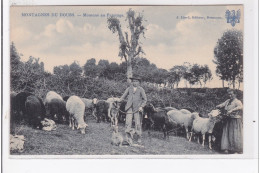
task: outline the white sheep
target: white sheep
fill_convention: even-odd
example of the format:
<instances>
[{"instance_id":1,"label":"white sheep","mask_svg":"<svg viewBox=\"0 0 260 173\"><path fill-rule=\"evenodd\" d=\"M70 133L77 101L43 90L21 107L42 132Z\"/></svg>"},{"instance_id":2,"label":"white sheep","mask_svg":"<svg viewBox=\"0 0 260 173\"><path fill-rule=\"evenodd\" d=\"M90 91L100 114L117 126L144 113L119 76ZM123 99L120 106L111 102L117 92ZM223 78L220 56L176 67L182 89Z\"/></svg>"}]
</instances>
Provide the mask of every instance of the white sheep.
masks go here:
<instances>
[{"instance_id":1,"label":"white sheep","mask_svg":"<svg viewBox=\"0 0 260 173\"><path fill-rule=\"evenodd\" d=\"M189 139L189 133L188 128L191 127L192 127L192 123L195 117L199 116L199 114L197 112L191 113L189 111L177 110L172 110L168 112L167 111L168 118L169 116L169 121L172 123L174 123L185 127L186 134L186 138Z\"/></svg>"},{"instance_id":2,"label":"white sheep","mask_svg":"<svg viewBox=\"0 0 260 173\"><path fill-rule=\"evenodd\" d=\"M202 146L204 146L205 138L205 134L207 133L212 134L213 130L214 127L217 119L216 118L220 113L220 111L218 110L213 110L208 114L209 118L195 117L194 121L193 122L191 135L189 140L190 142L194 131L197 135L197 133L201 133L203 139ZM209 148L212 149L211 142L211 135L209 135ZM198 144L199 142L199 137L198 139Z\"/></svg>"},{"instance_id":3,"label":"white sheep","mask_svg":"<svg viewBox=\"0 0 260 173\"><path fill-rule=\"evenodd\" d=\"M85 134L85 129L88 125L84 122L84 117L85 105L83 101L77 96L72 96L67 100L66 107L66 108L70 115L70 119L69 126L73 128L71 129L74 130L74 127L77 122L77 129L80 129L82 134Z\"/></svg>"}]
</instances>

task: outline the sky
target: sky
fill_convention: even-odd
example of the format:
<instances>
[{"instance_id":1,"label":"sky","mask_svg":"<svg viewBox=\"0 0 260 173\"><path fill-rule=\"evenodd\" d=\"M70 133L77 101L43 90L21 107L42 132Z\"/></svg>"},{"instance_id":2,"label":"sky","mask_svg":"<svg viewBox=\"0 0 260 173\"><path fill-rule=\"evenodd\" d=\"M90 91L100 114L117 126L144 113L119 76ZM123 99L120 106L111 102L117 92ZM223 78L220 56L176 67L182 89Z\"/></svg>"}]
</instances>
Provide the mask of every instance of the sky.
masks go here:
<instances>
[{"instance_id":1,"label":"sky","mask_svg":"<svg viewBox=\"0 0 260 173\"><path fill-rule=\"evenodd\" d=\"M213 63L214 55L214 48L224 32L230 29L235 29L243 31L243 6L29 6L12 6L10 12L10 42L14 42L18 52L23 55L21 57L24 62L31 56L38 58L44 63L46 71L52 72L54 66L70 64L77 60L82 67L88 59L95 58L97 62L101 59L105 59L111 62L121 63L123 61L118 57L119 47L119 42L118 35L111 32L107 26L107 16L113 14L118 16L123 30L128 32L126 17L126 12L131 8L137 12L143 14L145 20L143 25L146 27L145 38L141 37L140 40L145 53L143 56L160 68L169 69L176 65L182 65L184 62L195 63L202 65L207 64L211 70L213 75L213 80L205 86L210 87L221 87L222 83L216 75L215 70L217 66ZM241 17L240 22L233 27L226 21L225 16L226 10L237 10L241 9ZM219 19L208 19L207 16L212 17L216 17ZM188 17L191 19L183 19L183 16ZM203 17L202 19L194 18L195 17ZM183 81L179 86L184 86ZM37 13L42 15L35 16ZM33 13L34 17L29 15Z\"/></svg>"}]
</instances>

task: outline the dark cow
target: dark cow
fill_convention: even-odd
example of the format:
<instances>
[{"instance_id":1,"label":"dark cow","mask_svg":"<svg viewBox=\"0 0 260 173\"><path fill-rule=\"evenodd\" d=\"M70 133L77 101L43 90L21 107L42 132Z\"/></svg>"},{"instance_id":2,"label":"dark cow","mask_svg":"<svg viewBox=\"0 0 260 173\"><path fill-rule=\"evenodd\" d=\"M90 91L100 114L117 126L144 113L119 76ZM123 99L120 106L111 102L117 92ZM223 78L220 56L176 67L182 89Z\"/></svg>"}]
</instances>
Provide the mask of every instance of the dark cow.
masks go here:
<instances>
[{"instance_id":1,"label":"dark cow","mask_svg":"<svg viewBox=\"0 0 260 173\"><path fill-rule=\"evenodd\" d=\"M11 123L15 122L18 123L19 123L25 119L25 104L27 97L33 95L32 93L26 92L22 92L18 93L18 94L14 96L14 95L12 96L11 94Z\"/></svg>"},{"instance_id":2,"label":"dark cow","mask_svg":"<svg viewBox=\"0 0 260 173\"><path fill-rule=\"evenodd\" d=\"M98 123L102 122L101 121L101 120L106 121L110 121L108 115L109 103L104 100L99 100L96 105L97 122Z\"/></svg>"},{"instance_id":3,"label":"dark cow","mask_svg":"<svg viewBox=\"0 0 260 173\"><path fill-rule=\"evenodd\" d=\"M43 103L41 99L33 95L29 95L31 96L28 96L25 102L25 107L26 117L28 124L34 127L35 128L39 127L40 129L41 127L41 121L45 118L46 114L46 111Z\"/></svg>"},{"instance_id":4,"label":"dark cow","mask_svg":"<svg viewBox=\"0 0 260 173\"><path fill-rule=\"evenodd\" d=\"M145 127L146 123L150 123L146 126L148 126L148 132L150 135L150 129L156 127L158 127L162 129L164 134L164 138L168 137L169 138L168 130L169 120L168 116L166 111L162 109L155 109L153 105L150 103L151 104L147 104L144 108L144 111L143 124Z\"/></svg>"},{"instance_id":5,"label":"dark cow","mask_svg":"<svg viewBox=\"0 0 260 173\"><path fill-rule=\"evenodd\" d=\"M69 118L69 114L67 110L66 109L66 102L62 100L58 99L53 99L50 101L45 103L46 109L46 113L48 118L52 119L57 122L60 123L68 122Z\"/></svg>"}]
</instances>

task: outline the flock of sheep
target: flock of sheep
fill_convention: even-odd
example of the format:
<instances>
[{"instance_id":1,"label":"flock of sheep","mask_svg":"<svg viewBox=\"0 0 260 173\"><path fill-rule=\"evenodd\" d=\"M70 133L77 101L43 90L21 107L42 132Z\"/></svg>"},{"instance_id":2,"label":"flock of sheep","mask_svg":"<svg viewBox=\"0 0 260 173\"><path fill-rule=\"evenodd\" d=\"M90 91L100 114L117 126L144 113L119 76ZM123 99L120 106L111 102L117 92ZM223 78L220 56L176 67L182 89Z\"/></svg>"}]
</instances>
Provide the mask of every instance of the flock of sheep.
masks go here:
<instances>
[{"instance_id":1,"label":"flock of sheep","mask_svg":"<svg viewBox=\"0 0 260 173\"><path fill-rule=\"evenodd\" d=\"M35 128L41 128L41 122L45 117L55 120L55 122L68 122L73 131L75 128L79 129L82 134L85 134L86 127L88 126L85 121L85 112L88 108L92 111L92 115L96 117L97 122L101 122L102 118L111 122L113 131L112 138L112 144L119 145L121 146L124 138L118 132L118 115L124 113L124 104L119 102L119 98L110 98L107 100L102 100L81 98L77 96L69 96L62 98L60 95L53 91L49 91L46 96L44 102L38 97L30 93L23 92L15 95L11 95L11 128L14 128L14 124L22 120L26 121ZM213 110L208 114L208 118L200 117L198 113L185 109L178 110L178 109L170 107L162 108L156 108L150 103L144 107L142 122L143 126L147 126L150 134L150 129L159 126L164 131L164 137L169 136L170 129L172 126L176 127L178 126L185 127L186 133L186 137L190 142L195 134L201 134L203 139L202 144L204 147L205 135L206 133L211 134L220 114L220 110ZM211 135L209 135L209 148L212 149L211 140Z\"/></svg>"}]
</instances>

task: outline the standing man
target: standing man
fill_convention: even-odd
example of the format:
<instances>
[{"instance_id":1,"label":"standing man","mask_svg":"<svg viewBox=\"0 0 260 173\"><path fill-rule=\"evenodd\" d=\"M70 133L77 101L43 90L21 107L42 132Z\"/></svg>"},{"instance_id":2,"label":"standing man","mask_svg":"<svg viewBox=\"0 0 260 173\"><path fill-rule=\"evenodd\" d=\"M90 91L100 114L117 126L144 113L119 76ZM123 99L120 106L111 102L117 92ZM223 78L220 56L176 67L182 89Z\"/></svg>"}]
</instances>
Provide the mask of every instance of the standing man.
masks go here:
<instances>
[{"instance_id":1,"label":"standing man","mask_svg":"<svg viewBox=\"0 0 260 173\"><path fill-rule=\"evenodd\" d=\"M120 101L125 100L123 99L128 98L127 101L127 103L125 107L126 115L126 122L125 124L126 128L125 133L126 131L127 135L131 134L132 124L132 119L134 115L135 125L135 132L137 133L138 137L138 143L141 143L141 136L142 132L141 125L141 119L140 112L144 111L143 110L143 107L146 105L147 99L144 89L141 87L140 86L141 79L137 77L132 77L131 80L131 86L126 89L124 93L120 99Z\"/></svg>"}]
</instances>

